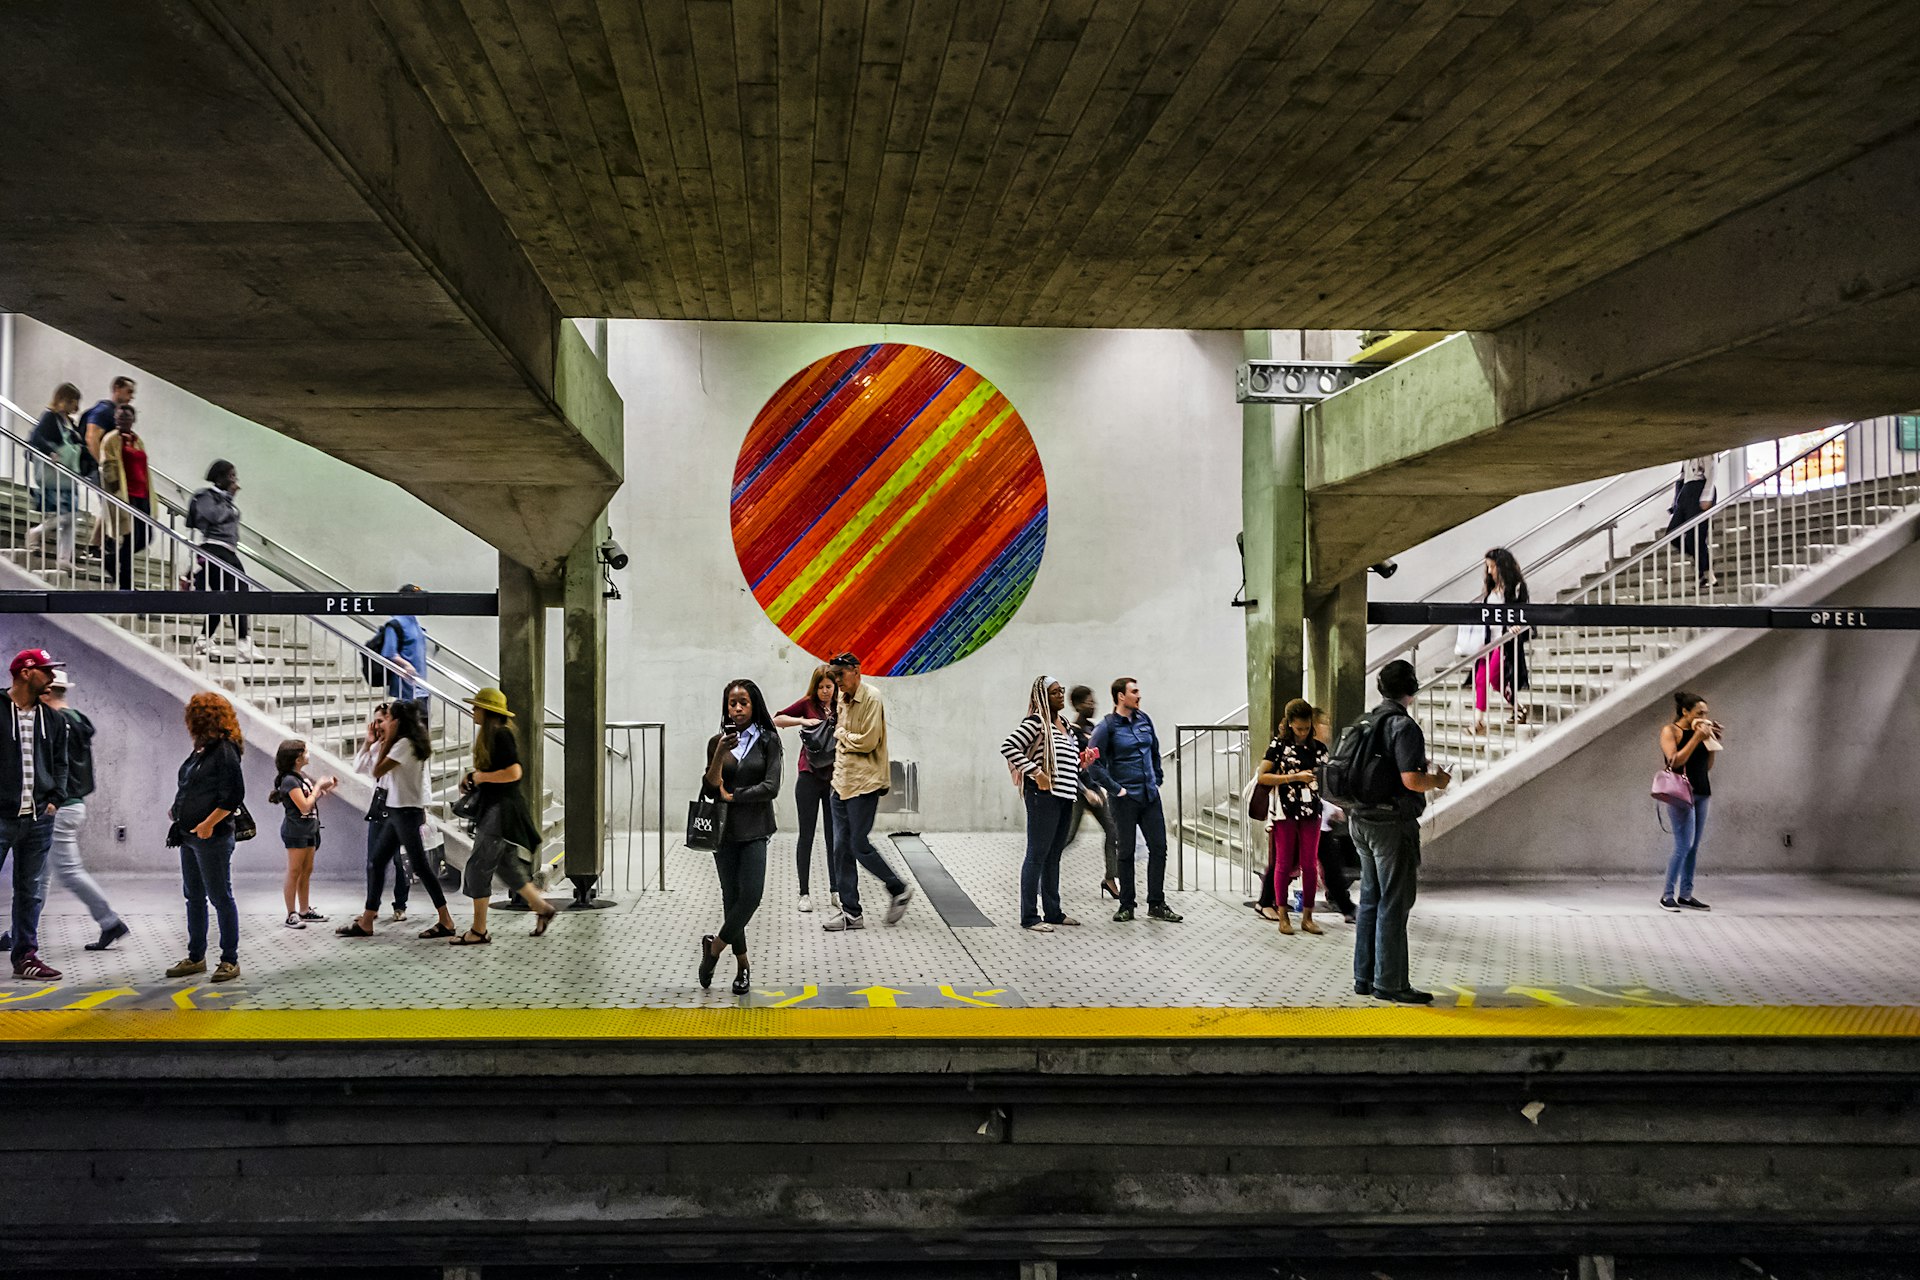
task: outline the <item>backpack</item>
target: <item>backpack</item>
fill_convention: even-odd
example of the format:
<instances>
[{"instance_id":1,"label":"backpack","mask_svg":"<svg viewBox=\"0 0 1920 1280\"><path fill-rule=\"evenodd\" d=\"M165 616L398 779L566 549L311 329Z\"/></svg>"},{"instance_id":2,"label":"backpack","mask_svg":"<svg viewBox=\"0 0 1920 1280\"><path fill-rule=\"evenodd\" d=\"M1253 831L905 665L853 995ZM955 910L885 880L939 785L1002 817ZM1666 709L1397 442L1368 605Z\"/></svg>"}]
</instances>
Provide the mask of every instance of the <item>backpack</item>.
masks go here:
<instances>
[{"instance_id":1,"label":"backpack","mask_svg":"<svg viewBox=\"0 0 1920 1280\"><path fill-rule=\"evenodd\" d=\"M389 678L389 670L381 661L382 654L389 631L394 631L397 643L399 637L396 625L392 620L388 620L380 628L372 640L359 655L363 678L370 687L385 688Z\"/></svg>"},{"instance_id":2,"label":"backpack","mask_svg":"<svg viewBox=\"0 0 1920 1280\"><path fill-rule=\"evenodd\" d=\"M1368 713L1344 729L1332 754L1319 769L1321 795L1343 808L1384 805L1395 799L1399 791L1397 766L1385 753L1387 720L1405 711L1396 707Z\"/></svg>"}]
</instances>

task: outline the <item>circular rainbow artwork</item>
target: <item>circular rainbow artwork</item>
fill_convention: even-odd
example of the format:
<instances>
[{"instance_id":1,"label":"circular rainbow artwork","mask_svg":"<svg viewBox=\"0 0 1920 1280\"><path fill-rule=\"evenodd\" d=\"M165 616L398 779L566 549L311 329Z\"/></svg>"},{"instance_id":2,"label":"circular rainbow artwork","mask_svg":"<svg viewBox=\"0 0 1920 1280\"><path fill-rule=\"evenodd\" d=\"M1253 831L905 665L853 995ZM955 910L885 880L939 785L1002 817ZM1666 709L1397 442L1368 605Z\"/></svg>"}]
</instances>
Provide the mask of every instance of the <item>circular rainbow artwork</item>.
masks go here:
<instances>
[{"instance_id":1,"label":"circular rainbow artwork","mask_svg":"<svg viewBox=\"0 0 1920 1280\"><path fill-rule=\"evenodd\" d=\"M853 650L869 674L892 676L930 672L965 657L989 641L1016 612L1032 584L1046 544L1047 496L1040 458L1021 416L997 388L969 366L921 346L885 343L843 350L809 365L784 384L757 414L739 454L729 514L737 557L754 595L771 620L794 642L820 659Z\"/></svg>"}]
</instances>

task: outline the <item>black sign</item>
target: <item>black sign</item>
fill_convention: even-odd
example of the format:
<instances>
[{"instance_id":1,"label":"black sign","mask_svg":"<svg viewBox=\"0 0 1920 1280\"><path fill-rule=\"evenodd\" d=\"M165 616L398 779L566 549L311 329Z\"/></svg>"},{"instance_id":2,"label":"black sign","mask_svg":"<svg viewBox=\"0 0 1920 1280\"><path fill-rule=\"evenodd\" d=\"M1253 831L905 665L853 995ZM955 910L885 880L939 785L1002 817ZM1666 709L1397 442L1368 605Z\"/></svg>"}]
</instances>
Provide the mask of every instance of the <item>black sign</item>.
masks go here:
<instances>
[{"instance_id":1,"label":"black sign","mask_svg":"<svg viewBox=\"0 0 1920 1280\"><path fill-rule=\"evenodd\" d=\"M1513 605L1381 602L1368 604L1369 623L1391 625L1450 625L1489 626L1504 630L1516 627L1595 626L1646 628L1878 630L1920 630L1920 608L1843 606L1795 608L1669 604L1535 604Z\"/></svg>"},{"instance_id":2,"label":"black sign","mask_svg":"<svg viewBox=\"0 0 1920 1280\"><path fill-rule=\"evenodd\" d=\"M245 591L0 591L0 613L69 614L208 614L307 615L322 617L406 615L492 617L499 615L497 593L392 593Z\"/></svg>"}]
</instances>

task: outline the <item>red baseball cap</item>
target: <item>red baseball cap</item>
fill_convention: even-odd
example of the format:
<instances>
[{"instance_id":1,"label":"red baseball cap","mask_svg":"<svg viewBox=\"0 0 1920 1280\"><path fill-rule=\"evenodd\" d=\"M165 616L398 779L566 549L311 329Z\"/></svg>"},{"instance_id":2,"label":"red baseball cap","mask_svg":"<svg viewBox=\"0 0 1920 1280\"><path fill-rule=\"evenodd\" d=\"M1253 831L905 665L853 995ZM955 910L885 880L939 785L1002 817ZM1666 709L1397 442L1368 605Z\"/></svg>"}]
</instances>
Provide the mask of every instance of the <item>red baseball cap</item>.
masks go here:
<instances>
[{"instance_id":1,"label":"red baseball cap","mask_svg":"<svg viewBox=\"0 0 1920 1280\"><path fill-rule=\"evenodd\" d=\"M58 662L45 649L31 648L20 651L10 663L10 676L17 677L24 671L33 669L54 670L64 666L64 663Z\"/></svg>"}]
</instances>

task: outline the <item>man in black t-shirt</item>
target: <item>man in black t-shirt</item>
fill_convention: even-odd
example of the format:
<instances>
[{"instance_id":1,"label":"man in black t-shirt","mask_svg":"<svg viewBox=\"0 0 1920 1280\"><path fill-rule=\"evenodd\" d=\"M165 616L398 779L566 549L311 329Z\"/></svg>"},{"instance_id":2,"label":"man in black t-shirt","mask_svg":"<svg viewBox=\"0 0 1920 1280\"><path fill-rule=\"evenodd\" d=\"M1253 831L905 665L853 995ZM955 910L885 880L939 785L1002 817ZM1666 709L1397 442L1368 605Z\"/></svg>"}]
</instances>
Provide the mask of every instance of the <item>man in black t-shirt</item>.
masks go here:
<instances>
[{"instance_id":1,"label":"man in black t-shirt","mask_svg":"<svg viewBox=\"0 0 1920 1280\"><path fill-rule=\"evenodd\" d=\"M1423 730L1407 711L1420 687L1413 666L1398 659L1382 668L1377 683L1384 700L1371 714L1380 730L1380 751L1394 763L1393 796L1383 803L1356 805L1348 810L1349 830L1361 860L1362 886L1357 918L1354 959L1355 993L1398 1003L1428 1004L1432 993L1412 988L1408 974L1407 920L1416 897L1420 858L1418 817L1426 807L1425 792L1444 789L1452 779L1444 769L1430 770Z\"/></svg>"}]
</instances>

